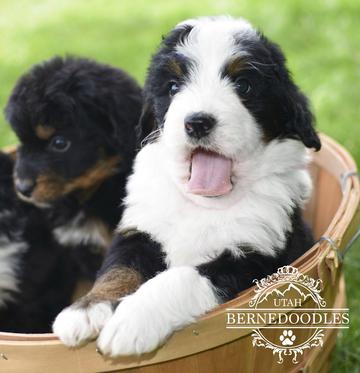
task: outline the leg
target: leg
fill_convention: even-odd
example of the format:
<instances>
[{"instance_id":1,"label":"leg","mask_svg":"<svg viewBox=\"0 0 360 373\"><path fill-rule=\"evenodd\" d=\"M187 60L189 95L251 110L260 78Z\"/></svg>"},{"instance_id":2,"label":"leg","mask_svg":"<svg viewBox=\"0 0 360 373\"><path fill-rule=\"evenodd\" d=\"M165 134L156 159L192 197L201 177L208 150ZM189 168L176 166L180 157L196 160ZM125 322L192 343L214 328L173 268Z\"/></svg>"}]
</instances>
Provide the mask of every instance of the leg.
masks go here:
<instances>
[{"instance_id":1,"label":"leg","mask_svg":"<svg viewBox=\"0 0 360 373\"><path fill-rule=\"evenodd\" d=\"M150 239L149 235L136 231L130 231L115 238L107 254L92 290L58 315L53 325L53 330L63 343L69 346L76 346L96 337L106 322L112 315L115 307L123 297L134 292L144 282L156 275L156 273L165 269L165 265L163 261L160 245Z\"/></svg>"},{"instance_id":2,"label":"leg","mask_svg":"<svg viewBox=\"0 0 360 373\"><path fill-rule=\"evenodd\" d=\"M242 290L250 286L255 278L262 278L264 274L272 273L279 259L275 257L265 257L258 253L250 253L245 257L235 257L230 251L226 251L214 259L195 268L186 266L170 268L140 286L136 292L126 297L117 307L114 314L101 331L98 341L98 347L104 353L114 357L120 355L142 354L154 350L168 338L173 332L186 326L217 305L234 297Z\"/></svg>"},{"instance_id":3,"label":"leg","mask_svg":"<svg viewBox=\"0 0 360 373\"><path fill-rule=\"evenodd\" d=\"M175 331L195 321L199 317L216 306L219 302L216 292L210 281L205 277L200 275L196 268L183 266L171 268L159 274L145 283L134 293L124 298L122 302L118 305L114 314L104 327L98 339L98 347L102 352L111 356L139 354L151 351L161 344Z\"/></svg>"}]
</instances>

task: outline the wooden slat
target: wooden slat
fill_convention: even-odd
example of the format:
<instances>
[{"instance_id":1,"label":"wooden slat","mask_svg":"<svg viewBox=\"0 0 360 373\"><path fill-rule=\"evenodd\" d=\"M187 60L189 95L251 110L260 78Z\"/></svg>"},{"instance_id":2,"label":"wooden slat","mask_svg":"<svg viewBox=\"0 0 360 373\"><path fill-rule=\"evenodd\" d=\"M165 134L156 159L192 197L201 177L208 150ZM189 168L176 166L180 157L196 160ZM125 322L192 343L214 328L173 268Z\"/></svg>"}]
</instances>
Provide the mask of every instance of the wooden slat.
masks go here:
<instances>
[{"instance_id":1,"label":"wooden slat","mask_svg":"<svg viewBox=\"0 0 360 373\"><path fill-rule=\"evenodd\" d=\"M314 226L316 213L317 203L317 196L319 191L318 184L319 167L314 163L312 163L309 169L310 171L311 176L313 184L313 191L310 199L305 208L305 210L303 214L305 221L312 227Z\"/></svg>"},{"instance_id":2,"label":"wooden slat","mask_svg":"<svg viewBox=\"0 0 360 373\"><path fill-rule=\"evenodd\" d=\"M313 231L315 237L320 238L325 232L336 212L340 204L342 198L342 194L340 184L334 180L334 175L329 174L326 170L322 169L319 172L317 182L316 209L314 219Z\"/></svg>"}]
</instances>

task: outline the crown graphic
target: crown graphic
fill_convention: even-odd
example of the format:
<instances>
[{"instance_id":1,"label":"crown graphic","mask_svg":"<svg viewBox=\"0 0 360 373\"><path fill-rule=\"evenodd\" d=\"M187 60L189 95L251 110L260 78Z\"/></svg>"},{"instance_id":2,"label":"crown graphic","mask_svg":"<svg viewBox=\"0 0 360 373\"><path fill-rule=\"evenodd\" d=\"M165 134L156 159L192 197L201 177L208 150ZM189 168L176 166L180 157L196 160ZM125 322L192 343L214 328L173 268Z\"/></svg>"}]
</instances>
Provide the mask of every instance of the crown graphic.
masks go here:
<instances>
[{"instance_id":1,"label":"crown graphic","mask_svg":"<svg viewBox=\"0 0 360 373\"><path fill-rule=\"evenodd\" d=\"M254 307L261 296L269 291L271 287L278 285L280 286L286 283L298 284L303 286L308 289L316 303L321 307L325 307L326 303L321 296L320 293L322 289L322 280L320 279L315 280L307 275L303 275L297 268L290 266L285 266L278 268L277 272L264 278L260 280L253 280L256 285L254 297L250 300L249 305L250 307Z\"/></svg>"},{"instance_id":2,"label":"crown graphic","mask_svg":"<svg viewBox=\"0 0 360 373\"><path fill-rule=\"evenodd\" d=\"M280 275L293 275L297 276L299 273L298 269L294 267L290 266L285 266L278 268L277 273Z\"/></svg>"}]
</instances>

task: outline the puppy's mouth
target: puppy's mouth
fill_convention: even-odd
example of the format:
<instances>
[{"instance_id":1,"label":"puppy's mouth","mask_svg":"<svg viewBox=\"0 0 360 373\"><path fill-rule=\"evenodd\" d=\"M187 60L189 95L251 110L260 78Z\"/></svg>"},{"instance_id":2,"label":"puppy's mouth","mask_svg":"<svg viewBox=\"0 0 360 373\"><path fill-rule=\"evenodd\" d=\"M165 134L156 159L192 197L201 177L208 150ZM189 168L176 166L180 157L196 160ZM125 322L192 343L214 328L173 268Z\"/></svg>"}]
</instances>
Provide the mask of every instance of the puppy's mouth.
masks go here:
<instances>
[{"instance_id":1,"label":"puppy's mouth","mask_svg":"<svg viewBox=\"0 0 360 373\"><path fill-rule=\"evenodd\" d=\"M192 154L190 162L190 177L187 183L187 189L188 193L199 195L206 197L215 197L224 195L230 192L233 186L231 181L232 171L232 160L220 154L210 151L204 149L198 148Z\"/></svg>"}]
</instances>

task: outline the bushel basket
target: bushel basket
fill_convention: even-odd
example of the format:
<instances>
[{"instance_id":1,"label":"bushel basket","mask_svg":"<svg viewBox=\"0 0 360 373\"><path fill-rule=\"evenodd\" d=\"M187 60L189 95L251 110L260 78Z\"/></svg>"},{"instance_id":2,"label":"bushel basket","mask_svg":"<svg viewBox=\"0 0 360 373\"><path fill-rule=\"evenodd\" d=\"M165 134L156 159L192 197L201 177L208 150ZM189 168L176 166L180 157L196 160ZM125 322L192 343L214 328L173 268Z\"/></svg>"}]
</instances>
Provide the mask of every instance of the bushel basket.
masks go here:
<instances>
[{"instance_id":1,"label":"bushel basket","mask_svg":"<svg viewBox=\"0 0 360 373\"><path fill-rule=\"evenodd\" d=\"M81 348L71 350L62 345L53 334L22 334L0 333L0 372L13 373L53 373L104 372L117 371L137 373L223 373L282 372L328 372L331 360L331 353L336 343L337 329L328 329L324 331L323 346L308 349L298 358L299 362L295 365L289 357L280 365L270 349L253 347L250 329L226 329L226 308L247 308L249 302L254 295L254 287L244 291L235 299L218 307L203 317L196 323L174 334L163 347L152 353L137 357L129 357L112 360L103 357L96 352L96 344L93 342ZM323 281L323 290L321 294L328 308L341 308L346 306L345 287L342 263L343 253L351 240L358 232L360 221L360 212L359 208L360 192L359 180L356 175L356 166L350 155L339 144L322 134L322 150L314 155L311 167L314 183L313 196L307 207L305 217L312 227L318 242L306 253L292 264L302 273ZM270 329L266 333L279 333Z\"/></svg>"}]
</instances>

